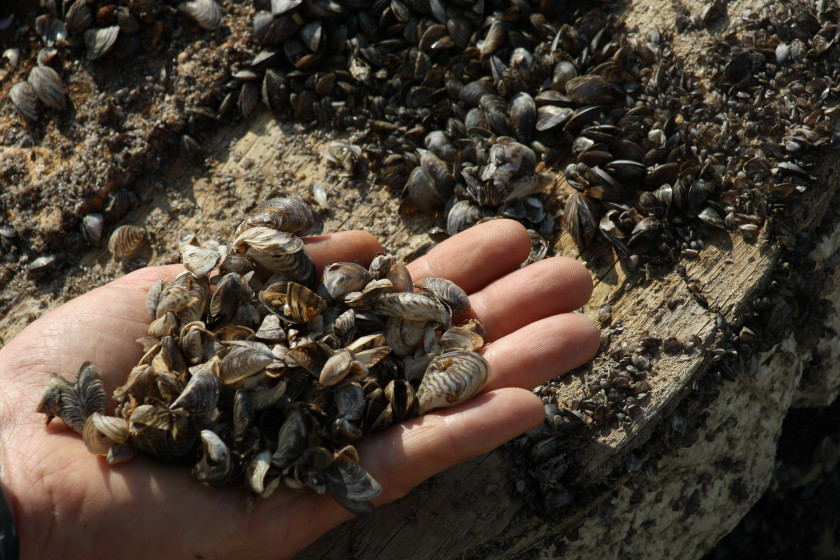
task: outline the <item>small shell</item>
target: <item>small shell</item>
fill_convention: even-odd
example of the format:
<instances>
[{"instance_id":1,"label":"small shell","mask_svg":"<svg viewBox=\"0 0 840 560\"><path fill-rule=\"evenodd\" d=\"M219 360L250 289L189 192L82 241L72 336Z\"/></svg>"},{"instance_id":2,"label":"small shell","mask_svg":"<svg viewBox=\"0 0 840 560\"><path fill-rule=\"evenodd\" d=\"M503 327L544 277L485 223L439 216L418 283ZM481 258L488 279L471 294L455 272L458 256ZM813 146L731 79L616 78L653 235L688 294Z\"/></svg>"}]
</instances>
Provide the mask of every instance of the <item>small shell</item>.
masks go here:
<instances>
[{"instance_id":1,"label":"small shell","mask_svg":"<svg viewBox=\"0 0 840 560\"><path fill-rule=\"evenodd\" d=\"M124 418L109 416L96 412L87 418L82 436L89 451L94 454L101 455L107 455L114 444L124 444L128 440L129 432L128 422Z\"/></svg>"},{"instance_id":2,"label":"small shell","mask_svg":"<svg viewBox=\"0 0 840 560\"><path fill-rule=\"evenodd\" d=\"M200 460L192 470L193 477L197 480L214 485L221 485L228 481L234 469L230 451L222 439L214 432L210 430L201 430L201 437L203 454Z\"/></svg>"},{"instance_id":3,"label":"small shell","mask_svg":"<svg viewBox=\"0 0 840 560\"><path fill-rule=\"evenodd\" d=\"M200 367L197 371L193 372L188 383L179 396L170 406L170 410L174 412L183 411L190 414L196 414L211 411L216 407L220 392L218 380L216 376L208 369Z\"/></svg>"},{"instance_id":4,"label":"small shell","mask_svg":"<svg viewBox=\"0 0 840 560\"><path fill-rule=\"evenodd\" d=\"M304 0L271 0L271 12L273 16L280 16L292 10L300 5Z\"/></svg>"},{"instance_id":5,"label":"small shell","mask_svg":"<svg viewBox=\"0 0 840 560\"><path fill-rule=\"evenodd\" d=\"M218 250L209 249L189 244L185 244L181 246L181 258L184 265L194 276L199 277L205 276L217 266L221 260L221 255Z\"/></svg>"},{"instance_id":6,"label":"small shell","mask_svg":"<svg viewBox=\"0 0 840 560\"><path fill-rule=\"evenodd\" d=\"M219 376L220 380L226 385L232 385L260 372L267 366L271 364L274 358L270 348L264 344L252 341L238 343L234 342L229 344L234 344L222 358Z\"/></svg>"},{"instance_id":7,"label":"small shell","mask_svg":"<svg viewBox=\"0 0 840 560\"><path fill-rule=\"evenodd\" d=\"M303 412L299 409L293 409L289 414L279 430L277 447L271 458L271 463L282 470L296 460L306 445L309 431L309 425Z\"/></svg>"},{"instance_id":8,"label":"small shell","mask_svg":"<svg viewBox=\"0 0 840 560\"><path fill-rule=\"evenodd\" d=\"M27 82L20 82L11 88L9 95L12 102L19 113L26 118L33 121L38 119L37 95L31 85Z\"/></svg>"},{"instance_id":9,"label":"small shell","mask_svg":"<svg viewBox=\"0 0 840 560\"><path fill-rule=\"evenodd\" d=\"M319 377L322 370L328 359L332 356L333 352L331 348L323 343L315 343L301 344L290 350L288 354L294 361L314 376Z\"/></svg>"},{"instance_id":10,"label":"small shell","mask_svg":"<svg viewBox=\"0 0 840 560\"><path fill-rule=\"evenodd\" d=\"M66 399L72 399L77 398L73 384L61 375L57 373L52 373L38 403L35 411L47 415L47 425L54 418L60 416L62 411L62 402Z\"/></svg>"},{"instance_id":11,"label":"small shell","mask_svg":"<svg viewBox=\"0 0 840 560\"><path fill-rule=\"evenodd\" d=\"M194 19L201 28L208 30L215 30L220 26L222 17L222 11L219 5L213 0L192 0L178 5L178 9Z\"/></svg>"},{"instance_id":12,"label":"small shell","mask_svg":"<svg viewBox=\"0 0 840 560\"><path fill-rule=\"evenodd\" d=\"M146 308L151 321L157 318L157 309L161 294L164 288L165 284L163 280L158 278L146 294Z\"/></svg>"},{"instance_id":13,"label":"small shell","mask_svg":"<svg viewBox=\"0 0 840 560\"><path fill-rule=\"evenodd\" d=\"M367 284L361 292L349 292L344 298L343 302L348 306L355 309L370 309L383 293L388 293L393 291L393 283L388 279L373 280Z\"/></svg>"},{"instance_id":14,"label":"small shell","mask_svg":"<svg viewBox=\"0 0 840 560\"><path fill-rule=\"evenodd\" d=\"M154 318L159 318L171 312L176 314L189 305L196 302L186 287L170 283L167 287L163 289L159 297Z\"/></svg>"},{"instance_id":15,"label":"small shell","mask_svg":"<svg viewBox=\"0 0 840 560\"><path fill-rule=\"evenodd\" d=\"M472 351L476 351L484 345L483 337L477 333L460 327L451 327L442 335L438 341L438 348L440 353L456 350Z\"/></svg>"},{"instance_id":16,"label":"small shell","mask_svg":"<svg viewBox=\"0 0 840 560\"><path fill-rule=\"evenodd\" d=\"M422 342L427 327L427 321L413 321L397 316L389 317L384 332L386 343L393 351L398 356L407 356L413 354Z\"/></svg>"},{"instance_id":17,"label":"small shell","mask_svg":"<svg viewBox=\"0 0 840 560\"><path fill-rule=\"evenodd\" d=\"M242 278L237 272L232 272L225 275L217 284L209 305L209 312L212 317L218 317L220 321L226 321L234 315L245 292L245 286Z\"/></svg>"},{"instance_id":18,"label":"small shell","mask_svg":"<svg viewBox=\"0 0 840 560\"><path fill-rule=\"evenodd\" d=\"M395 264L391 266L386 278L391 281L392 285L391 292L409 292L413 291L413 282L410 274L407 268L401 264Z\"/></svg>"},{"instance_id":19,"label":"small shell","mask_svg":"<svg viewBox=\"0 0 840 560\"><path fill-rule=\"evenodd\" d=\"M249 487L255 494L261 495L265 490L265 478L271 466L271 450L265 449L256 454L247 467L245 477Z\"/></svg>"},{"instance_id":20,"label":"small shell","mask_svg":"<svg viewBox=\"0 0 840 560\"><path fill-rule=\"evenodd\" d=\"M401 317L413 321L431 321L448 327L451 323L451 315L444 305L429 296L408 292L398 292L400 293L383 294L374 306L374 311L387 316Z\"/></svg>"},{"instance_id":21,"label":"small shell","mask_svg":"<svg viewBox=\"0 0 840 560\"><path fill-rule=\"evenodd\" d=\"M597 75L585 75L570 79L566 84L566 93L573 102L585 105L608 104L614 100L614 93L609 83L601 77Z\"/></svg>"},{"instance_id":22,"label":"small shell","mask_svg":"<svg viewBox=\"0 0 840 560\"><path fill-rule=\"evenodd\" d=\"M118 25L114 25L106 28L93 28L89 29L84 32L84 40L87 50L87 59L94 60L103 56L109 52L113 47L119 33L120 29Z\"/></svg>"},{"instance_id":23,"label":"small shell","mask_svg":"<svg viewBox=\"0 0 840 560\"><path fill-rule=\"evenodd\" d=\"M104 225L104 219L101 213L92 213L84 216L81 225L81 232L86 241L92 246L99 248Z\"/></svg>"},{"instance_id":24,"label":"small shell","mask_svg":"<svg viewBox=\"0 0 840 560\"><path fill-rule=\"evenodd\" d=\"M288 283L284 292L264 290L259 293L259 299L265 308L280 319L288 323L305 323L326 309L326 301L315 293L301 285L294 283ZM293 286L289 289L289 284Z\"/></svg>"},{"instance_id":25,"label":"small shell","mask_svg":"<svg viewBox=\"0 0 840 560\"><path fill-rule=\"evenodd\" d=\"M293 233L303 236L319 233L323 227L323 221L320 215L307 204L297 199L289 198L274 198L261 203L249 212L247 217L237 228L235 236L239 237L242 232L248 229L261 226L288 233Z\"/></svg>"},{"instance_id":26,"label":"small shell","mask_svg":"<svg viewBox=\"0 0 840 560\"><path fill-rule=\"evenodd\" d=\"M333 354L326 362L321 370L319 378L319 384L326 386L335 385L344 379L350 371L353 365L354 356L351 351L344 349Z\"/></svg>"},{"instance_id":27,"label":"small shell","mask_svg":"<svg viewBox=\"0 0 840 560\"><path fill-rule=\"evenodd\" d=\"M36 66L31 70L28 80L38 98L47 106L63 111L66 107L66 91L63 83L57 72L52 68L45 66Z\"/></svg>"},{"instance_id":28,"label":"small shell","mask_svg":"<svg viewBox=\"0 0 840 560\"><path fill-rule=\"evenodd\" d=\"M356 462L346 457L339 455L334 460L326 472L326 481L327 487L335 499L344 507L353 513L361 513L369 511L372 507L371 501L380 495L382 491L381 485L362 467Z\"/></svg>"},{"instance_id":29,"label":"small shell","mask_svg":"<svg viewBox=\"0 0 840 560\"><path fill-rule=\"evenodd\" d=\"M69 31L74 32L82 32L89 28L95 21L90 4L85 1L75 1L69 7L65 15L65 23Z\"/></svg>"},{"instance_id":30,"label":"small shell","mask_svg":"<svg viewBox=\"0 0 840 560\"><path fill-rule=\"evenodd\" d=\"M436 357L429 365L417 391L420 413L423 414L433 409L452 406L465 402L478 393L488 379L490 367L487 361L481 356L474 352L455 351Z\"/></svg>"},{"instance_id":31,"label":"small shell","mask_svg":"<svg viewBox=\"0 0 840 560\"><path fill-rule=\"evenodd\" d=\"M117 228L112 234L109 240L108 247L109 251L118 259L128 258L137 252L143 243L146 235L146 230L142 227L131 225L124 225Z\"/></svg>"},{"instance_id":32,"label":"small shell","mask_svg":"<svg viewBox=\"0 0 840 560\"><path fill-rule=\"evenodd\" d=\"M460 315L467 312L472 308L468 297L465 291L452 281L444 278L428 277L423 279L425 287L439 300L450 308L453 316Z\"/></svg>"},{"instance_id":33,"label":"small shell","mask_svg":"<svg viewBox=\"0 0 840 560\"><path fill-rule=\"evenodd\" d=\"M338 262L326 266L323 273L322 281L324 288L330 299L335 300L343 296L349 292L360 291L373 279L368 270L357 263L343 262Z\"/></svg>"}]
</instances>

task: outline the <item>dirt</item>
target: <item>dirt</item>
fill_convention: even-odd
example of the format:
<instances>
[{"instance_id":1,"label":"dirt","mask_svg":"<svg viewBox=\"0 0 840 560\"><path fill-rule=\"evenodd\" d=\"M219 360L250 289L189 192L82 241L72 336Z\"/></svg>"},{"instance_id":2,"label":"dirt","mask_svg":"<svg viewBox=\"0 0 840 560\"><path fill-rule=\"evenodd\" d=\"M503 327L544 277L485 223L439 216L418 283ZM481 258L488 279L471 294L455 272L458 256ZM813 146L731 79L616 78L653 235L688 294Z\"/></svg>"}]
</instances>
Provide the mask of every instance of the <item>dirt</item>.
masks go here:
<instances>
[{"instance_id":1,"label":"dirt","mask_svg":"<svg viewBox=\"0 0 840 560\"><path fill-rule=\"evenodd\" d=\"M334 134L296 123L270 128L271 114L260 113L253 124L202 117L202 108L215 112L231 67L251 58L257 50L251 38L252 3L225 2L225 25L209 33L177 13L151 21L137 52L87 61L82 45L60 45L51 63L65 81L70 108L60 112L42 107L39 121L27 122L7 100L10 88L28 75L43 44L34 29L35 10L24 0L4 3L0 17L15 14L15 23L0 32L0 49L20 48L20 63L14 67L2 60L5 75L0 83L0 204L0 346L9 340L28 323L55 306L131 270L149 265L177 262L176 237L180 231L198 231L201 238L225 239L246 210L267 197L293 193L315 203L326 216L325 232L358 227L375 233L404 259L418 254L439 239L430 231L434 217L399 217L399 189L376 186L326 162L323 153ZM837 404L823 413L796 413L787 423L780 447L776 484L742 523L709 557L716 558L769 555L831 557L839 513L825 496L838 490L836 443L829 431L837 416ZM686 12L700 14L704 4L665 2L637 4L627 12L628 22L650 33L659 21L671 23ZM104 247L112 230L126 222L147 227L148 243L137 256L115 262ZM101 245L88 245L80 230L82 217L95 211L106 218ZM678 52L689 58L701 56L702 49L689 46L709 42L709 30L686 30ZM732 16L758 6L759 1L728 2L726 15L712 23L712 30L724 28ZM249 138L262 132L272 135L275 149L267 160L264 150L249 151ZM199 153L185 147L184 136L197 140ZM820 453L818 462L799 465L798 457L811 457ZM813 464L824 465L817 475L812 472ZM39 257L55 258L41 267Z\"/></svg>"}]
</instances>

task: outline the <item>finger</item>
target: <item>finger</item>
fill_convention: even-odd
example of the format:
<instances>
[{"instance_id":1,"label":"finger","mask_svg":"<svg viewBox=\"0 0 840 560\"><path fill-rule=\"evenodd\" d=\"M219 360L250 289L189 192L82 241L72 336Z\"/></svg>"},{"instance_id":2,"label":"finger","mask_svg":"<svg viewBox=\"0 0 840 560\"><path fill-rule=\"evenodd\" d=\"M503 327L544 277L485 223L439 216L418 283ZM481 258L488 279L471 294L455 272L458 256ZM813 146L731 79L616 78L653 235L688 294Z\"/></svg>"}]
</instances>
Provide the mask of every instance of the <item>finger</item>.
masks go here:
<instances>
[{"instance_id":1,"label":"finger","mask_svg":"<svg viewBox=\"0 0 840 560\"><path fill-rule=\"evenodd\" d=\"M370 233L359 230L354 230L319 236L303 238L305 245L305 250L316 265L318 277L322 274L323 267L334 262L357 262L363 266L367 267L376 255L384 251L378 240Z\"/></svg>"},{"instance_id":2,"label":"finger","mask_svg":"<svg viewBox=\"0 0 840 560\"><path fill-rule=\"evenodd\" d=\"M359 447L363 465L385 489L378 502L387 502L403 496L424 480L454 465L492 450L513 438L537 426L543 421L544 409L538 397L529 391L509 388L483 394L459 406L431 413L396 426L363 442Z\"/></svg>"},{"instance_id":3,"label":"finger","mask_svg":"<svg viewBox=\"0 0 840 560\"><path fill-rule=\"evenodd\" d=\"M531 389L548 381L585 363L593 357L598 351L600 339L598 330L590 320L584 316L575 314L564 314L546 318L528 325L488 345L482 353L491 365L490 377L484 390L489 391L503 387L518 387Z\"/></svg>"},{"instance_id":4,"label":"finger","mask_svg":"<svg viewBox=\"0 0 840 560\"><path fill-rule=\"evenodd\" d=\"M518 268L527 257L530 251L530 238L524 226L512 220L493 220L470 228L442 242L425 255L407 266L414 282L426 277L443 277L453 281L468 293L481 289L490 282Z\"/></svg>"},{"instance_id":5,"label":"finger","mask_svg":"<svg viewBox=\"0 0 840 560\"><path fill-rule=\"evenodd\" d=\"M508 334L528 324L546 317L575 310L587 302L592 292L592 281L589 272L577 261L564 257L555 257L534 263L499 279L478 292L471 295L472 312L481 320L486 330L485 338L492 341Z\"/></svg>"}]
</instances>

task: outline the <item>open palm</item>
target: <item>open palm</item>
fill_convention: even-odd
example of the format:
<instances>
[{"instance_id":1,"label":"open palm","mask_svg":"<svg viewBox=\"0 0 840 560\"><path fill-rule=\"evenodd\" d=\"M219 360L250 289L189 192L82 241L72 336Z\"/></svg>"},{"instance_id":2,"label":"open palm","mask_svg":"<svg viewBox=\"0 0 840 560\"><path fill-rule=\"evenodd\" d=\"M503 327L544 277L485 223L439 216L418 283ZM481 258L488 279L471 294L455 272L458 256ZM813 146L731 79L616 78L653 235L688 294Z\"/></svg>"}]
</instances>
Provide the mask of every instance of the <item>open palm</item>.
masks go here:
<instances>
[{"instance_id":1,"label":"open palm","mask_svg":"<svg viewBox=\"0 0 840 560\"><path fill-rule=\"evenodd\" d=\"M208 488L190 479L189 468L139 456L124 464L109 467L102 458L89 453L77 434L57 420L47 427L35 407L50 372L72 376L84 361L91 361L103 375L107 394L123 383L143 352L136 339L146 333L145 293L157 278L173 279L183 268L174 265L139 270L71 301L33 323L0 350L0 482L13 512L21 541L21 558L287 558L352 515L327 496L281 489L246 515L246 491L240 488ZM519 223L497 219L466 231L444 242L408 267L415 282L429 275L449 278L469 292L473 311L486 327L484 355L492 366L491 376L482 394L467 403L405 422L358 442L361 463L385 489L376 504L398 499L425 479L457 463L489 451L542 422L543 406L530 389L592 358L598 346L597 330L586 318L569 313L589 300L592 280L582 266L567 258L552 258L518 269L530 250L529 235ZM355 231L306 239L307 251L320 270L328 262L356 260L365 266L383 248L366 232Z\"/></svg>"}]
</instances>

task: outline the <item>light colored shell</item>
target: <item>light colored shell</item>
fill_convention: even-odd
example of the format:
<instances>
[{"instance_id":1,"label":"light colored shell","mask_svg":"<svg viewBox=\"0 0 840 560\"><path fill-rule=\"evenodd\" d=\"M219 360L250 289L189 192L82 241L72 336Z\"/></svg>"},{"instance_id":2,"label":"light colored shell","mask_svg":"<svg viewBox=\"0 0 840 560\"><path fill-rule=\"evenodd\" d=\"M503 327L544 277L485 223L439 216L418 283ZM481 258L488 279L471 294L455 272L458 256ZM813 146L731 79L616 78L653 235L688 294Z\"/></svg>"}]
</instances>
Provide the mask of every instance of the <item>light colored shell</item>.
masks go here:
<instances>
[{"instance_id":1,"label":"light colored shell","mask_svg":"<svg viewBox=\"0 0 840 560\"><path fill-rule=\"evenodd\" d=\"M45 66L36 66L31 70L28 80L38 98L47 106L63 111L66 107L66 91L63 83L57 72L52 68Z\"/></svg>"},{"instance_id":2,"label":"light colored shell","mask_svg":"<svg viewBox=\"0 0 840 560\"><path fill-rule=\"evenodd\" d=\"M157 309L161 294L165 286L165 282L159 278L155 282L149 290L146 296L146 308L151 321L157 318Z\"/></svg>"},{"instance_id":3,"label":"light colored shell","mask_svg":"<svg viewBox=\"0 0 840 560\"><path fill-rule=\"evenodd\" d=\"M334 300L339 298L350 292L361 291L372 279L369 272L363 267L357 263L342 262L339 262L328 265L324 270L322 280L325 289L330 298Z\"/></svg>"},{"instance_id":4,"label":"light colored shell","mask_svg":"<svg viewBox=\"0 0 840 560\"><path fill-rule=\"evenodd\" d=\"M337 352L328 359L321 370L319 378L319 384L326 386L335 385L344 379L350 371L355 357L351 351L345 349Z\"/></svg>"},{"instance_id":5,"label":"light colored shell","mask_svg":"<svg viewBox=\"0 0 840 560\"><path fill-rule=\"evenodd\" d=\"M128 422L124 418L109 416L96 412L87 418L82 435L86 446L91 453L99 455L108 455L112 446L116 444L123 444L128 440L129 434Z\"/></svg>"},{"instance_id":6,"label":"light colored shell","mask_svg":"<svg viewBox=\"0 0 840 560\"><path fill-rule=\"evenodd\" d=\"M464 290L450 280L444 278L428 277L423 280L426 288L436 297L450 308L453 315L459 315L468 312L471 308L469 298Z\"/></svg>"},{"instance_id":7,"label":"light colored shell","mask_svg":"<svg viewBox=\"0 0 840 560\"><path fill-rule=\"evenodd\" d=\"M431 321L448 327L451 323L451 315L444 305L429 296L408 292L400 292L381 295L373 308L375 312L388 316L399 317L414 321Z\"/></svg>"},{"instance_id":8,"label":"light colored shell","mask_svg":"<svg viewBox=\"0 0 840 560\"><path fill-rule=\"evenodd\" d=\"M173 283L164 288L160 295L156 309L156 318L160 318L168 312L177 313L192 303L196 301L187 288Z\"/></svg>"},{"instance_id":9,"label":"light colored shell","mask_svg":"<svg viewBox=\"0 0 840 560\"><path fill-rule=\"evenodd\" d=\"M303 236L319 233L323 227L323 221L318 213L314 212L308 204L297 199L287 198L274 198L260 204L248 213L248 217L238 226L235 233L237 237L245 230L255 227L262 227L291 234Z\"/></svg>"},{"instance_id":10,"label":"light colored shell","mask_svg":"<svg viewBox=\"0 0 840 560\"><path fill-rule=\"evenodd\" d=\"M229 449L222 439L214 432L210 430L201 430L201 437L203 454L200 460L192 470L192 475L196 480L212 484L223 484L228 480L233 470L233 463Z\"/></svg>"},{"instance_id":11,"label":"light colored shell","mask_svg":"<svg viewBox=\"0 0 840 560\"><path fill-rule=\"evenodd\" d=\"M174 313L169 312L151 322L147 331L150 337L161 338L175 332L178 326L178 322Z\"/></svg>"},{"instance_id":12,"label":"light colored shell","mask_svg":"<svg viewBox=\"0 0 840 560\"><path fill-rule=\"evenodd\" d=\"M383 279L379 280L373 280L367 284L361 292L351 292L346 294L343 301L347 306L356 309L368 309L372 307L383 293L389 292L393 290L393 283L388 279Z\"/></svg>"},{"instance_id":13,"label":"light colored shell","mask_svg":"<svg viewBox=\"0 0 840 560\"><path fill-rule=\"evenodd\" d=\"M437 408L453 406L466 401L476 395L487 381L490 370L489 363L481 356L475 352L455 351L436 357L428 366L418 389L417 394L421 414Z\"/></svg>"},{"instance_id":14,"label":"light colored shell","mask_svg":"<svg viewBox=\"0 0 840 560\"><path fill-rule=\"evenodd\" d=\"M227 385L232 385L259 372L272 363L274 357L269 347L264 344L254 341L250 341L246 344L233 342L228 343L231 347L222 359L219 376L222 382Z\"/></svg>"},{"instance_id":15,"label":"light colored shell","mask_svg":"<svg viewBox=\"0 0 840 560\"><path fill-rule=\"evenodd\" d=\"M389 254L379 254L371 262L369 269L372 279L377 280L387 277L391 269L396 263L396 257Z\"/></svg>"},{"instance_id":16,"label":"light colored shell","mask_svg":"<svg viewBox=\"0 0 840 560\"><path fill-rule=\"evenodd\" d=\"M183 244L181 247L181 258L184 265L187 270L196 277L203 277L210 273L220 262L222 257L218 250L213 250L189 244Z\"/></svg>"},{"instance_id":17,"label":"light colored shell","mask_svg":"<svg viewBox=\"0 0 840 560\"><path fill-rule=\"evenodd\" d=\"M467 329L460 327L453 326L444 333L437 341L437 350L442 353L454 350L476 351L482 347L484 343L483 337L477 333Z\"/></svg>"},{"instance_id":18,"label":"light colored shell","mask_svg":"<svg viewBox=\"0 0 840 560\"><path fill-rule=\"evenodd\" d=\"M109 240L108 247L109 251L118 259L128 258L135 254L143 244L146 234L145 228L132 225L123 225L114 230Z\"/></svg>"},{"instance_id":19,"label":"light colored shell","mask_svg":"<svg viewBox=\"0 0 840 560\"><path fill-rule=\"evenodd\" d=\"M271 450L265 449L255 455L249 464L246 470L246 480L251 490L256 494L262 494L265 489L265 478L271 466Z\"/></svg>"},{"instance_id":20,"label":"light colored shell","mask_svg":"<svg viewBox=\"0 0 840 560\"><path fill-rule=\"evenodd\" d=\"M220 26L222 17L222 11L219 5L213 0L192 0L178 5L178 9L192 18L202 28L208 30L215 30Z\"/></svg>"},{"instance_id":21,"label":"light colored shell","mask_svg":"<svg viewBox=\"0 0 840 560\"><path fill-rule=\"evenodd\" d=\"M421 345L427 327L428 321L423 320L419 321L414 321L396 316L388 317L384 332L385 339L387 344L397 356L407 356L413 354L416 349Z\"/></svg>"},{"instance_id":22,"label":"light colored shell","mask_svg":"<svg viewBox=\"0 0 840 560\"><path fill-rule=\"evenodd\" d=\"M287 282L285 293L268 291L262 291L259 295L260 302L272 313L285 322L298 323L306 323L324 311L327 307L326 301L315 293L304 286L294 282Z\"/></svg>"}]
</instances>

